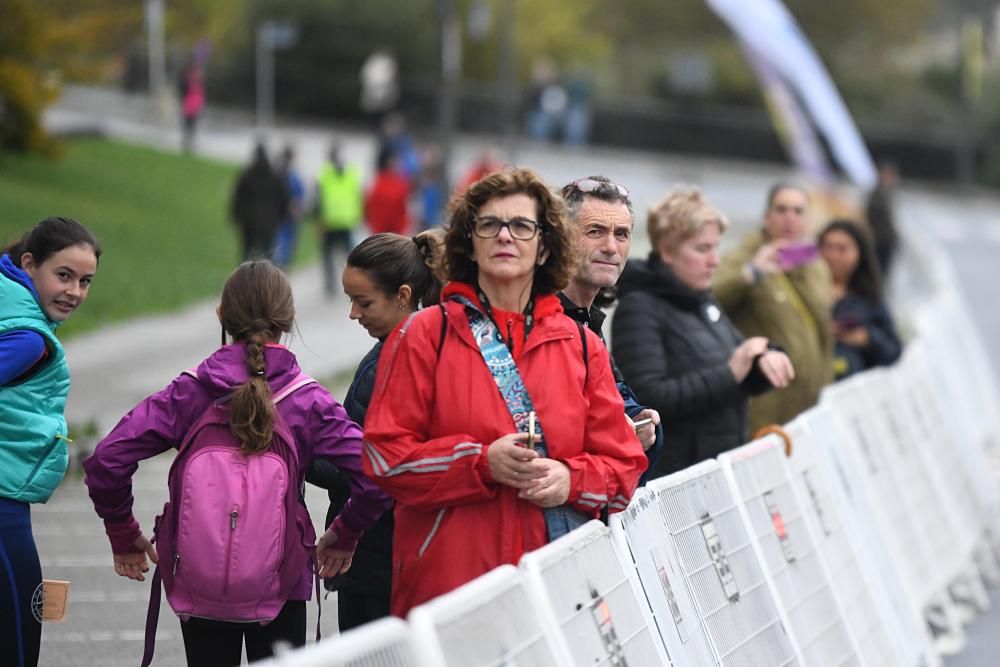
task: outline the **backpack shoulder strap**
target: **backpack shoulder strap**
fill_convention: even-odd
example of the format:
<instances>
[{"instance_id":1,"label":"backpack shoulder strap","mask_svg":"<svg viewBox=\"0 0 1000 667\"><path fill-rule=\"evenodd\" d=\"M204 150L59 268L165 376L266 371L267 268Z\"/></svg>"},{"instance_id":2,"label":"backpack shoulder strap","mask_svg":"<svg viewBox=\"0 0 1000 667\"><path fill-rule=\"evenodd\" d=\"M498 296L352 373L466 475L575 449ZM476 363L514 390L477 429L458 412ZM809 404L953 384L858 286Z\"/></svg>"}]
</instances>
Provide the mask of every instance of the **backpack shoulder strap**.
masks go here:
<instances>
[{"instance_id":1,"label":"backpack shoulder strap","mask_svg":"<svg viewBox=\"0 0 1000 667\"><path fill-rule=\"evenodd\" d=\"M585 368L585 376L584 387L586 387L589 379L588 347L587 336L582 323L574 319L578 328L580 334L582 346L582 357Z\"/></svg>"},{"instance_id":2,"label":"backpack shoulder strap","mask_svg":"<svg viewBox=\"0 0 1000 667\"><path fill-rule=\"evenodd\" d=\"M277 393L273 395L273 400L276 405L278 403L288 396L304 386L317 383L317 381L311 377L301 372L281 389Z\"/></svg>"},{"instance_id":3,"label":"backpack shoulder strap","mask_svg":"<svg viewBox=\"0 0 1000 667\"><path fill-rule=\"evenodd\" d=\"M447 313L443 303L439 303L438 306L440 310L442 318L440 332L440 338L437 347L437 358L440 359L445 340L448 322Z\"/></svg>"},{"instance_id":4,"label":"backpack shoulder strap","mask_svg":"<svg viewBox=\"0 0 1000 667\"><path fill-rule=\"evenodd\" d=\"M141 663L141 667L147 667L151 664L155 649L155 637L158 623L161 595L161 580L160 565L157 563L152 579L150 593L150 600L147 612L144 643L144 651Z\"/></svg>"}]
</instances>

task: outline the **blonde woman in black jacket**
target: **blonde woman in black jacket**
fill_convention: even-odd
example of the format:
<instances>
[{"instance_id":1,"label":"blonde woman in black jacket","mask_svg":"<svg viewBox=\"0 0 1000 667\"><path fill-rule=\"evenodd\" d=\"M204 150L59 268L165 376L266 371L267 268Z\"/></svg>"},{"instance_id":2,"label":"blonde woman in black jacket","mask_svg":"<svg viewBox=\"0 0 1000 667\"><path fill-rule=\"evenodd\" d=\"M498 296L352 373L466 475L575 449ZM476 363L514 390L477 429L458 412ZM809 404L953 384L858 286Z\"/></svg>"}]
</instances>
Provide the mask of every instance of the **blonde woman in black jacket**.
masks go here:
<instances>
[{"instance_id":1,"label":"blonde woman in black jacket","mask_svg":"<svg viewBox=\"0 0 1000 667\"><path fill-rule=\"evenodd\" d=\"M654 478L680 470L746 442L748 397L786 386L795 373L786 354L769 346L766 338L744 339L715 302L709 287L719 264L718 245L728 224L726 218L709 204L697 188L676 190L648 213L647 228L653 249L646 261L631 260L618 284L620 301L612 322L612 352L626 380L643 403L659 411L666 429L666 444L650 476Z\"/></svg>"}]
</instances>

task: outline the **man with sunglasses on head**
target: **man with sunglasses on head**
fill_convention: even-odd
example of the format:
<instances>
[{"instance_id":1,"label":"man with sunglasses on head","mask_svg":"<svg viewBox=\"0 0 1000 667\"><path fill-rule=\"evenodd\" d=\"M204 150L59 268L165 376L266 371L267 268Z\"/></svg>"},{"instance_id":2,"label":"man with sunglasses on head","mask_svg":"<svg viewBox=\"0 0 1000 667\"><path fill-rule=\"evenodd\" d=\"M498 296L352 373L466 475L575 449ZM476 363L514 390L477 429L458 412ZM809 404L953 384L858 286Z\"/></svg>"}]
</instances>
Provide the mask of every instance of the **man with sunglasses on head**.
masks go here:
<instances>
[{"instance_id":1,"label":"man with sunglasses on head","mask_svg":"<svg viewBox=\"0 0 1000 667\"><path fill-rule=\"evenodd\" d=\"M567 204L571 232L577 264L568 286L558 294L566 315L589 327L604 341L602 327L606 315L596 302L600 302L602 293L613 289L624 268L631 244L633 224L633 210L628 190L604 176L593 176L573 181L562 188L562 195ZM625 405L625 413L633 423L652 420L637 427L637 434L650 461L650 470L662 446L663 433L658 412L639 403L612 359L611 363L614 376Z\"/></svg>"},{"instance_id":2,"label":"man with sunglasses on head","mask_svg":"<svg viewBox=\"0 0 1000 667\"><path fill-rule=\"evenodd\" d=\"M747 235L738 247L722 258L713 286L716 297L728 317L746 338L764 336L788 355L795 369L795 379L784 389L751 398L749 412L749 431L752 436L760 427L772 424L784 424L817 403L821 389L833 379L833 339L831 325L832 299L832 281L828 268L819 255L808 228L807 217L808 194L802 186L778 182L769 191L762 229L756 230Z\"/></svg>"}]
</instances>

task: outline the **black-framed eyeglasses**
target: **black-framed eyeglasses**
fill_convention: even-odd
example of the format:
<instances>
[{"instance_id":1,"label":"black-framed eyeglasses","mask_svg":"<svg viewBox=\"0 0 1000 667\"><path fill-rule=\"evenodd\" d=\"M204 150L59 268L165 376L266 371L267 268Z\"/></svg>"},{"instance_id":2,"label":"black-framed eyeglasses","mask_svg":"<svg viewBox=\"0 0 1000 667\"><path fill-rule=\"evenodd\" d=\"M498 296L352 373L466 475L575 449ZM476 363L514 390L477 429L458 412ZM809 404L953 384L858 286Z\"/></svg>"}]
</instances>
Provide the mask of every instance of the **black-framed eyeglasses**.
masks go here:
<instances>
[{"instance_id":1,"label":"black-framed eyeglasses","mask_svg":"<svg viewBox=\"0 0 1000 667\"><path fill-rule=\"evenodd\" d=\"M507 228L512 238L525 241L533 239L538 232L539 226L537 222L523 217L516 217L506 221L493 216L476 217L473 227L473 232L478 238L490 239L498 236L502 228Z\"/></svg>"},{"instance_id":2,"label":"black-framed eyeglasses","mask_svg":"<svg viewBox=\"0 0 1000 667\"><path fill-rule=\"evenodd\" d=\"M582 193L587 194L599 191L608 192L624 199L628 199L630 193L626 187L616 183L608 181L602 181L589 178L572 181L568 186Z\"/></svg>"}]
</instances>

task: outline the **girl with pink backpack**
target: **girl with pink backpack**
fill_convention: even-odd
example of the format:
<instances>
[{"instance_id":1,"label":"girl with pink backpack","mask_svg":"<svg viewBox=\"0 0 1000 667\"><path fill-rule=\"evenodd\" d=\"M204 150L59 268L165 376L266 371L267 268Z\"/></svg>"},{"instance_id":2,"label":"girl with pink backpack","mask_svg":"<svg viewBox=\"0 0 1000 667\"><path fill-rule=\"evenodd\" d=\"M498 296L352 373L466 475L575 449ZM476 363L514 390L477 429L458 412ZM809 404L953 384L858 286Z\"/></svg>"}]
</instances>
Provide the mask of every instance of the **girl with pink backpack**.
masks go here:
<instances>
[{"instance_id":1,"label":"girl with pink backpack","mask_svg":"<svg viewBox=\"0 0 1000 667\"><path fill-rule=\"evenodd\" d=\"M283 272L268 261L250 261L237 268L225 283L218 311L223 333L223 346L204 361L137 405L99 444L84 466L89 492L111 542L116 574L143 582L149 559L156 564L143 665L151 662L161 579L170 605L180 617L188 665L239 666L244 642L250 662L270 656L276 640L299 646L305 645L306 604L318 579L347 571L360 534L370 528L391 502L361 471L362 432L327 390L302 373L293 354L278 342L295 321L291 288ZM317 543L303 498L304 474L315 457L327 459L351 478L351 499ZM171 449L178 450L168 478L169 500L155 523L152 542L143 534L132 512L132 477L138 462Z\"/></svg>"}]
</instances>

